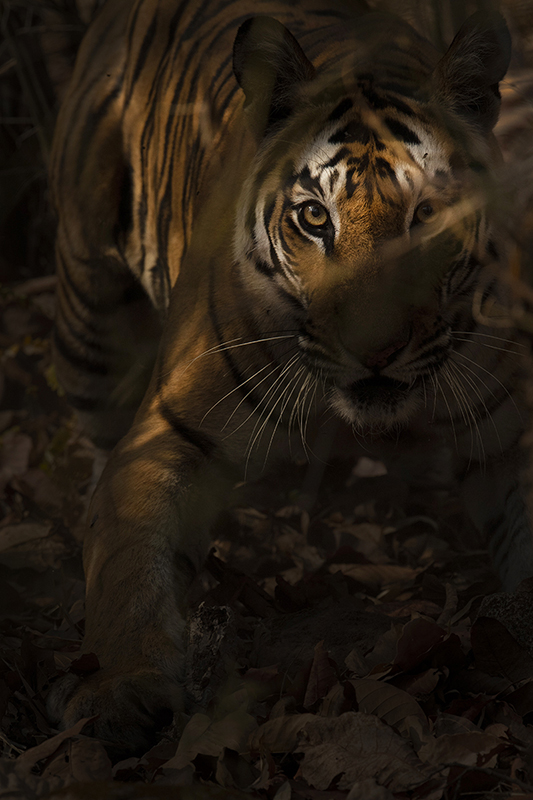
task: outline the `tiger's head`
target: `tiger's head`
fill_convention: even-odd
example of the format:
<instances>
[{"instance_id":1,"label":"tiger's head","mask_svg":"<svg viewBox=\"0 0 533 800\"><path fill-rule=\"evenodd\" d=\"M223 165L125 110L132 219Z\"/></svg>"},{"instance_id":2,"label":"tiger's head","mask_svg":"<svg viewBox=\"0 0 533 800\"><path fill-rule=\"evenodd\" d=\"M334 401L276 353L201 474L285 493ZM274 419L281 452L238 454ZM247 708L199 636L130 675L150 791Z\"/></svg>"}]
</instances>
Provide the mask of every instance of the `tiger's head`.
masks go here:
<instances>
[{"instance_id":1,"label":"tiger's head","mask_svg":"<svg viewBox=\"0 0 533 800\"><path fill-rule=\"evenodd\" d=\"M492 131L499 111L498 83L507 71L510 54L509 33L500 14L470 17L441 59L406 23L379 19L370 34L351 41L349 34L318 52L316 69L284 25L268 17L256 17L241 25L234 46L234 72L245 94L245 113L258 143L257 154L243 193L236 237L236 251L242 279L256 300L254 312L268 329L295 331L300 360L325 383L328 402L346 421L358 427L386 429L404 423L416 413L454 347L453 331L471 323L472 298L482 267L496 258L487 211L493 167L500 162Z\"/></svg>"}]
</instances>

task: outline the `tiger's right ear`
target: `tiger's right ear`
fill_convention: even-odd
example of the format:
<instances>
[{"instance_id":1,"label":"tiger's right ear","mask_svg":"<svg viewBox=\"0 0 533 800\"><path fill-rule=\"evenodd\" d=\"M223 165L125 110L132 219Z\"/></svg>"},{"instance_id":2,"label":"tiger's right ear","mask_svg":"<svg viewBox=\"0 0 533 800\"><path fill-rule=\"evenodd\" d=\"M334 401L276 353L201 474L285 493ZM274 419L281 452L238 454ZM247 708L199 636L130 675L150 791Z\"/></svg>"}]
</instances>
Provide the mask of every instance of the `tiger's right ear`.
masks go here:
<instances>
[{"instance_id":1,"label":"tiger's right ear","mask_svg":"<svg viewBox=\"0 0 533 800\"><path fill-rule=\"evenodd\" d=\"M268 16L256 16L245 21L240 27L236 36L233 49L233 68L236 78L246 97L245 109L254 133L260 138L274 125L284 119L291 113L298 87L303 83L312 79L315 73L314 67L305 55L298 42L282 23Z\"/></svg>"},{"instance_id":2,"label":"tiger's right ear","mask_svg":"<svg viewBox=\"0 0 533 800\"><path fill-rule=\"evenodd\" d=\"M455 37L447 52L438 64L431 79L435 98L442 106L451 110L484 133L488 133L494 126L497 120L500 104L499 82L503 79L508 68L511 56L511 37L504 18L499 12L477 12L465 22Z\"/></svg>"}]
</instances>

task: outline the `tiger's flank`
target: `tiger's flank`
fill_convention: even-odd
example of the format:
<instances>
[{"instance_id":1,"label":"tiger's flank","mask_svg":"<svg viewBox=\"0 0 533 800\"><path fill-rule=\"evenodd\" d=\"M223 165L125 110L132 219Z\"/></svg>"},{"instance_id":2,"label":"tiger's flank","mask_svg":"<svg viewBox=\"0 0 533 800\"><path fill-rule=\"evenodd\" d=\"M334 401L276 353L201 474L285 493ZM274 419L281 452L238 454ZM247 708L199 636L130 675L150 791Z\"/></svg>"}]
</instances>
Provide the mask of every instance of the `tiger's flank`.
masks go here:
<instances>
[{"instance_id":1,"label":"tiger's flank","mask_svg":"<svg viewBox=\"0 0 533 800\"><path fill-rule=\"evenodd\" d=\"M331 451L357 454L361 444L420 486L459 487L467 510L484 535L503 584L508 590L533 573L532 535L524 503L523 457L519 444L529 413L520 393L526 366L514 332L497 327L475 310L507 303L506 244L492 215L502 161L492 132L500 111L498 87L510 60L510 38L499 13L477 14L467 20L443 55L402 20L383 14L359 14L355 4L317 0L286 4L277 0L108 0L86 35L56 127L50 178L59 221L57 240L58 308L54 345L57 372L73 407L97 444L114 449L91 502L84 546L87 598L85 652L96 652L102 669L84 680L70 675L51 692L50 714L67 726L92 715L97 736L139 749L167 710L182 708L184 597L209 548L211 528L233 482L266 470L287 454L306 453L324 419L335 415Z\"/></svg>"}]
</instances>

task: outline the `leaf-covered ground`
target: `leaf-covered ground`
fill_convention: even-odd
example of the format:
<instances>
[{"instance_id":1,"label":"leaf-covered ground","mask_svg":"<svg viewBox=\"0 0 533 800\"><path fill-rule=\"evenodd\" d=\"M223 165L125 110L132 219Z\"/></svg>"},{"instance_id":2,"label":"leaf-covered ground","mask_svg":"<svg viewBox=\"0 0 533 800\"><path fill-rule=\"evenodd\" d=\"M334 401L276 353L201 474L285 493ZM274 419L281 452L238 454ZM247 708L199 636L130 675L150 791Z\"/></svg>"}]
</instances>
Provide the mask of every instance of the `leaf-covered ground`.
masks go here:
<instances>
[{"instance_id":1,"label":"leaf-covered ground","mask_svg":"<svg viewBox=\"0 0 533 800\"><path fill-rule=\"evenodd\" d=\"M380 798L533 797L533 671L532 642L533 596L526 585L518 596L484 596L498 587L485 554L454 498L419 497L368 457L355 464L333 463L327 471L317 501L310 514L298 505L308 466L288 465L283 473L235 493L235 507L221 518L206 568L191 591L186 709L147 754L112 763L103 744L84 734L85 722L59 734L47 720L45 702L50 683L70 670L82 675L97 669L97 659L77 656L84 625L81 544L83 513L92 484L94 451L56 390L49 347L54 298L54 277L47 276L4 288L1 337L3 376L0 475L3 494L0 527L0 703L3 758L0 764L0 798L240 797L239 792L261 798Z\"/></svg>"},{"instance_id":2,"label":"leaf-covered ground","mask_svg":"<svg viewBox=\"0 0 533 800\"><path fill-rule=\"evenodd\" d=\"M91 720L59 733L46 716L46 695L54 680L70 671L83 676L99 668L95 656L78 657L84 622L81 546L85 508L104 458L82 433L56 385L49 344L54 311L53 232L39 147L46 152L48 130L28 120L32 113L18 87L16 50L5 50L14 35L21 48L43 19L32 15L30 2L0 0L2 12L0 119L0 189L9 202L0 205L0 713L0 800L15 798L218 798L400 800L533 797L533 583L512 597L501 594L482 545L453 496L419 495L370 458L330 464L312 507L305 491L314 481L306 464L288 465L250 487L236 487L232 505L216 526L213 551L190 593L189 651L186 684L187 707L144 755L116 761L106 743L89 737ZM500 140L517 171L516 194L530 198L533 109L533 79L524 57L505 88ZM533 222L525 220L517 254L526 277ZM518 4L516 33L530 49L527 0ZM79 35L82 27L68 13L75 5L67 0L46 6L62 10L62 21ZM42 55L33 38L27 50L37 64Z\"/></svg>"}]
</instances>

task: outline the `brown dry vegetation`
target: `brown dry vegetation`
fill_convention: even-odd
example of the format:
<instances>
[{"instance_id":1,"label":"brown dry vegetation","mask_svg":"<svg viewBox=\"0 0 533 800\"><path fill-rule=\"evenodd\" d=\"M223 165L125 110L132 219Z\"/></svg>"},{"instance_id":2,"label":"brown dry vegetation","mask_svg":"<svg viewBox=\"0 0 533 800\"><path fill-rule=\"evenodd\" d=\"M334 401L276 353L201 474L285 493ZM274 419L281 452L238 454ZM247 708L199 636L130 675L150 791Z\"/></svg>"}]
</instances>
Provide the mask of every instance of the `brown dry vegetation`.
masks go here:
<instances>
[{"instance_id":1,"label":"brown dry vegetation","mask_svg":"<svg viewBox=\"0 0 533 800\"><path fill-rule=\"evenodd\" d=\"M98 668L96 657L77 657L84 624L81 540L96 451L84 437L55 384L48 343L54 315L53 217L46 191L46 161L56 107L78 43L95 2L7 0L0 3L0 273L1 277L0 368L0 798L237 798L242 797L370 800L510 797L533 798L533 584L513 597L498 594L487 556L454 497L421 497L371 459L329 465L312 509L301 501L309 482L306 464L291 465L273 479L236 489L233 506L217 524L215 547L191 592L186 708L146 754L113 763L104 743L89 737L90 719L61 734L50 726L44 708L50 683L69 670L84 676ZM505 89L500 137L512 169L514 237L513 276L530 277L533 230L530 203L533 146L532 5L519 0L508 4L518 50ZM528 285L519 284L514 319L527 333L532 331ZM415 20L429 26L436 7L426 2ZM451 3L441 27L443 37L460 5Z\"/></svg>"}]
</instances>

